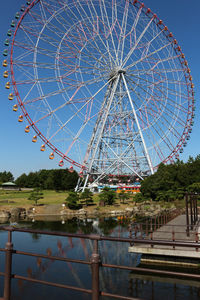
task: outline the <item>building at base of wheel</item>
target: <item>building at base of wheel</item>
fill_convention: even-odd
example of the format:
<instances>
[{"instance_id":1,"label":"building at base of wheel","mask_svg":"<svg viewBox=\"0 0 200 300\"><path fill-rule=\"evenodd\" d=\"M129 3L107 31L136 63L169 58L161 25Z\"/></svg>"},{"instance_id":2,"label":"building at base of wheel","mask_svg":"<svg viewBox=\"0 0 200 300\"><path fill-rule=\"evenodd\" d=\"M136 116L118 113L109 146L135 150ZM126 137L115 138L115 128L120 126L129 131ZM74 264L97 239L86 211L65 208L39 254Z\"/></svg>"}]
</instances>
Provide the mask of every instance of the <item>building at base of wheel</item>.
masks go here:
<instances>
[{"instance_id":1,"label":"building at base of wheel","mask_svg":"<svg viewBox=\"0 0 200 300\"><path fill-rule=\"evenodd\" d=\"M125 193L130 193L135 194L140 192L140 188L141 186L140 182L135 182L135 183L127 185L128 184L115 184L117 185L111 184L102 184L92 183L88 185L88 187L92 192L96 192L100 193L106 186L117 193L121 193L119 192L125 191Z\"/></svg>"}]
</instances>

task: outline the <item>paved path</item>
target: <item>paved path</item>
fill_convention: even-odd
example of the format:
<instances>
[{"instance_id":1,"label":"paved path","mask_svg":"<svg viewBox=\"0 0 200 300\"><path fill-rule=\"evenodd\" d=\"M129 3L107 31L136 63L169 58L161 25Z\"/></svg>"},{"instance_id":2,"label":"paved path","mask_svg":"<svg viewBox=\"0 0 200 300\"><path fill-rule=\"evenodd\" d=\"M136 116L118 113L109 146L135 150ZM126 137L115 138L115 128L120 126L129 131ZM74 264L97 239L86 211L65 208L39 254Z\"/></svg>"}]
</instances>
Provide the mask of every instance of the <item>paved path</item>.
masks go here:
<instances>
[{"instance_id":1,"label":"paved path","mask_svg":"<svg viewBox=\"0 0 200 300\"><path fill-rule=\"evenodd\" d=\"M196 225L193 231L190 231L190 236L188 237L186 233L187 226L186 225L186 215L181 215L179 216L178 216L169 222L165 225L156 230L153 234L153 239L157 239L158 240L162 239L167 240L172 240L172 232L174 232L174 236L175 240L184 241L196 241L195 233L196 233L195 229L198 230Z\"/></svg>"},{"instance_id":2,"label":"paved path","mask_svg":"<svg viewBox=\"0 0 200 300\"><path fill-rule=\"evenodd\" d=\"M186 233L186 215L180 215L155 231L153 234L153 240L172 241L173 237L172 233L174 230L174 237L175 241L184 242L196 242L196 232L198 233L198 237L200 237L200 231L198 227L194 227L194 231L190 231L190 236L188 237ZM200 259L200 248L197 252L195 248L185 247L175 247L175 249L171 246L158 245L154 245L152 249L151 245L135 243L135 245L129 248L129 252L130 252L155 255L170 256L188 257L192 258L196 258ZM150 236L147 238L150 239Z\"/></svg>"}]
</instances>

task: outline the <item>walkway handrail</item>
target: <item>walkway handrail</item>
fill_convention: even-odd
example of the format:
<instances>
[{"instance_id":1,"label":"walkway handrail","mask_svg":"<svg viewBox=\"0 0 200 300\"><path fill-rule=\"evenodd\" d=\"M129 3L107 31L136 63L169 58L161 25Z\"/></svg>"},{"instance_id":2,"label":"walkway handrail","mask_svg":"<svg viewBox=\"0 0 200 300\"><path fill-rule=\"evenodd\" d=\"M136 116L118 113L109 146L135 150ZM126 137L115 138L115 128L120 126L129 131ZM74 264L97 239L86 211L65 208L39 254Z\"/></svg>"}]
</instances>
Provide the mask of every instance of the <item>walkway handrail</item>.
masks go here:
<instances>
[{"instance_id":1,"label":"walkway handrail","mask_svg":"<svg viewBox=\"0 0 200 300\"><path fill-rule=\"evenodd\" d=\"M47 231L13 227L9 226L8 227L0 226L0 230L7 231L8 233L8 240L5 248L0 248L0 252L5 252L5 272L0 272L0 276L4 276L4 296L0 300L11 300L11 280L12 278L24 280L31 282L43 284L61 288L69 289L87 293L92 295L92 300L98 300L100 295L111 297L118 299L137 299L124 296L116 295L99 290L99 268L102 267L115 268L139 272L155 274L160 274L172 276L178 276L182 278L191 278L200 280L200 275L196 274L190 274L178 272L172 272L161 270L148 269L142 268L125 266L101 263L101 260L98 247L98 243L102 241L123 242L131 244L136 243L143 244L147 244L152 246L156 245L179 246L181 247L200 248L200 243L196 242L184 242L152 240L127 238L109 237L100 235L76 234L67 233L63 232ZM92 273L92 285L91 289L88 289L51 282L28 277L21 276L16 274L12 274L12 258L13 254L31 256L48 259L91 265ZM46 235L61 236L93 240L93 251L90 260L88 261L77 259L73 259L35 253L26 252L13 249L12 238L12 232L19 232L34 233Z\"/></svg>"},{"instance_id":2,"label":"walkway handrail","mask_svg":"<svg viewBox=\"0 0 200 300\"><path fill-rule=\"evenodd\" d=\"M106 236L93 234L89 235L90 234L78 234L72 233L74 234L64 232L48 231L38 230L32 229L20 228L8 226L9 227L0 226L0 230L3 230L13 232L17 232L34 233L46 235L61 236L77 238L87 239L99 241L108 241L123 242L132 244L134 243L151 245L155 245L176 246L185 247L196 248L200 248L200 243L194 242L187 242L189 241L184 242L178 241L154 240L150 239L134 238L123 238Z\"/></svg>"}]
</instances>

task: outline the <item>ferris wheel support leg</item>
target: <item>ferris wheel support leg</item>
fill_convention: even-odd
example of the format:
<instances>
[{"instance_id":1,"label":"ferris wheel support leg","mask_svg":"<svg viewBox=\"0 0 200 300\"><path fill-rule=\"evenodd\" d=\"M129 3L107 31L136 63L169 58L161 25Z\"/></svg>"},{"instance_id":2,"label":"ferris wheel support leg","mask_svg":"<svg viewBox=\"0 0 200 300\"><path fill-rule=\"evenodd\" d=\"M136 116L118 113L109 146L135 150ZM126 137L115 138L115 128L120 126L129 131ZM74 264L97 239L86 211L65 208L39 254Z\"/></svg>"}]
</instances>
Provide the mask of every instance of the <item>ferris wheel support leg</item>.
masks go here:
<instances>
[{"instance_id":1,"label":"ferris wheel support leg","mask_svg":"<svg viewBox=\"0 0 200 300\"><path fill-rule=\"evenodd\" d=\"M89 176L89 172L86 177L82 191L83 193L85 189L86 188Z\"/></svg>"},{"instance_id":2,"label":"ferris wheel support leg","mask_svg":"<svg viewBox=\"0 0 200 300\"><path fill-rule=\"evenodd\" d=\"M88 170L88 172L85 183L83 188L84 190L88 180L88 178L92 168L97 150L99 146L100 141L101 141L105 126L107 118L109 114L110 108L113 101L114 96L116 91L119 80L119 76L118 74L117 78L113 78L113 87L109 87L111 88L110 95L108 99L107 107L104 110L104 115L102 115L102 121L99 125L100 129L98 135L94 150L93 151ZM97 128L95 134L95 136L97 132Z\"/></svg>"},{"instance_id":3,"label":"ferris wheel support leg","mask_svg":"<svg viewBox=\"0 0 200 300\"><path fill-rule=\"evenodd\" d=\"M80 185L80 180L81 182L80 178L79 176L79 178L77 184L75 188L75 192L79 191L78 190Z\"/></svg>"},{"instance_id":4,"label":"ferris wheel support leg","mask_svg":"<svg viewBox=\"0 0 200 300\"><path fill-rule=\"evenodd\" d=\"M132 109L136 123L142 142L144 150L149 167L149 168L151 172L151 174L154 174L154 172L150 158L145 142L142 132L137 116L132 100L130 94L125 78L123 73L121 73L122 78L126 89L127 93Z\"/></svg>"}]
</instances>

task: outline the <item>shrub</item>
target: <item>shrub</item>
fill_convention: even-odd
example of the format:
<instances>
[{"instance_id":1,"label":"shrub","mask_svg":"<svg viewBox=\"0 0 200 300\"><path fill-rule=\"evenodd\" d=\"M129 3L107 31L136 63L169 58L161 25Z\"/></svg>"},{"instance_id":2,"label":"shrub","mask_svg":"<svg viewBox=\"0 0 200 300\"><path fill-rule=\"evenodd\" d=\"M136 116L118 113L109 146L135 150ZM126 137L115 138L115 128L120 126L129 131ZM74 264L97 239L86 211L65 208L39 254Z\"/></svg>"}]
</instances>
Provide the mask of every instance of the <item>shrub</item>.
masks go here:
<instances>
[{"instance_id":1,"label":"shrub","mask_svg":"<svg viewBox=\"0 0 200 300\"><path fill-rule=\"evenodd\" d=\"M79 194L76 192L69 192L68 196L65 201L66 201L67 205L69 209L73 209L74 210L82 208L80 207L82 206L78 203L79 199Z\"/></svg>"}]
</instances>

